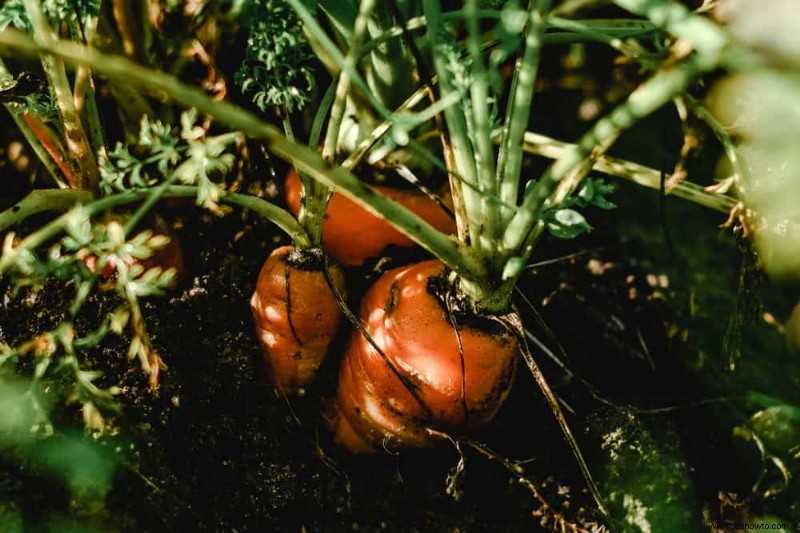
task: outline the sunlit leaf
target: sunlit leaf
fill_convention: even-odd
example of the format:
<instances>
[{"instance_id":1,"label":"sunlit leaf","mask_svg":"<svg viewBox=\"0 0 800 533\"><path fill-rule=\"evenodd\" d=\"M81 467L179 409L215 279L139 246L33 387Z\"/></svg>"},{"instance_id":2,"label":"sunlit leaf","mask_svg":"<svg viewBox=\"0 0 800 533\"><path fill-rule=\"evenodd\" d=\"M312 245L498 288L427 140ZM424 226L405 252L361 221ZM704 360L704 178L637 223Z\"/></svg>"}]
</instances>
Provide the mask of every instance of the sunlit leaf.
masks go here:
<instances>
[{"instance_id":1,"label":"sunlit leaf","mask_svg":"<svg viewBox=\"0 0 800 533\"><path fill-rule=\"evenodd\" d=\"M572 209L558 209L548 214L546 221L548 230L553 236L564 239L571 239L591 230L591 226L586 220L582 214Z\"/></svg>"}]
</instances>

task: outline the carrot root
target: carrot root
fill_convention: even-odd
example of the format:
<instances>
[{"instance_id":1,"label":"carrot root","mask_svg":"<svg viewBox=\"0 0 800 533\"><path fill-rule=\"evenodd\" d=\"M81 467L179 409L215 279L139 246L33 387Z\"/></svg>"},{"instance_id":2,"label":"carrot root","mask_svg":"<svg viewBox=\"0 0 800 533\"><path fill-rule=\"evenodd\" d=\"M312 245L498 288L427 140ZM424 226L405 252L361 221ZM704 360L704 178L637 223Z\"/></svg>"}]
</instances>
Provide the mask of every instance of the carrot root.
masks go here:
<instances>
[{"instance_id":1,"label":"carrot root","mask_svg":"<svg viewBox=\"0 0 800 533\"><path fill-rule=\"evenodd\" d=\"M396 269L384 274L365 294L360 311L360 319L367 335L356 333L351 337L341 363L337 393L326 421L336 441L353 453L373 452L394 447L431 447L443 442L437 432L466 433L485 426L493 419L506 399L514 378L520 348L514 335L496 328L491 331L477 322L453 325L452 317L429 289L429 279L444 275L445 267L438 261L433 260Z\"/></svg>"},{"instance_id":2,"label":"carrot root","mask_svg":"<svg viewBox=\"0 0 800 533\"><path fill-rule=\"evenodd\" d=\"M268 377L278 390L287 395L296 394L314 379L342 322L343 314L327 280L324 268L328 268L328 276L340 293L344 293L344 274L340 266L325 261L319 253L294 251L291 246L283 246L273 251L260 270L255 290L251 298L251 307L257 336L263 352Z\"/></svg>"}]
</instances>

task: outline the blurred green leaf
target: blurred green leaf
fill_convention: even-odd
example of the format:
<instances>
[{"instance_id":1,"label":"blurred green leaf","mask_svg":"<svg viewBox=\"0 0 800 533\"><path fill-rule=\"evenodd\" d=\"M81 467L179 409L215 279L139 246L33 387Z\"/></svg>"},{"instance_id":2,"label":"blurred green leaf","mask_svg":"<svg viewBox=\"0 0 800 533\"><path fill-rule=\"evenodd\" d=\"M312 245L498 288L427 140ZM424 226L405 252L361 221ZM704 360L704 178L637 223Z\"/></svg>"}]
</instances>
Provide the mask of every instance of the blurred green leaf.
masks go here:
<instances>
[{"instance_id":1,"label":"blurred green leaf","mask_svg":"<svg viewBox=\"0 0 800 533\"><path fill-rule=\"evenodd\" d=\"M16 504L4 497L2 493L0 493L0 524L4 533L24 533L24 527L21 512Z\"/></svg>"},{"instance_id":2,"label":"blurred green leaf","mask_svg":"<svg viewBox=\"0 0 800 533\"><path fill-rule=\"evenodd\" d=\"M800 34L797 30L797 22L800 18L800 4L795 0L760 0L756 2L749 0L727 0L718 3L715 14L726 23L734 36L754 49L767 53L772 56L779 56L783 59L796 62L800 52Z\"/></svg>"},{"instance_id":3,"label":"blurred green leaf","mask_svg":"<svg viewBox=\"0 0 800 533\"><path fill-rule=\"evenodd\" d=\"M766 271L774 276L797 278L800 274L800 254L795 253L800 245L800 212L797 208L797 200L800 196L800 153L796 148L796 141L800 136L800 80L790 73L764 71L730 76L716 85L709 98L712 108L723 124L742 139L738 149L749 172L739 178L738 189L747 207L752 210L745 222L752 234Z\"/></svg>"},{"instance_id":4,"label":"blurred green leaf","mask_svg":"<svg viewBox=\"0 0 800 533\"><path fill-rule=\"evenodd\" d=\"M615 531L650 533L678 531L685 533L704 531L701 511L697 506L688 466L677 444L677 437L661 424L657 435L643 424L632 411L618 410L607 415L601 422L603 430L601 448L606 455L605 476L601 489L606 496L616 527Z\"/></svg>"},{"instance_id":5,"label":"blurred green leaf","mask_svg":"<svg viewBox=\"0 0 800 533\"><path fill-rule=\"evenodd\" d=\"M546 214L545 218L548 230L553 236L564 239L571 239L591 230L592 228L582 214L572 209L559 209Z\"/></svg>"},{"instance_id":6,"label":"blurred green leaf","mask_svg":"<svg viewBox=\"0 0 800 533\"><path fill-rule=\"evenodd\" d=\"M785 454L800 445L800 408L788 405L778 405L759 411L751 416L749 424L753 432L757 434L772 453Z\"/></svg>"},{"instance_id":7,"label":"blurred green leaf","mask_svg":"<svg viewBox=\"0 0 800 533\"><path fill-rule=\"evenodd\" d=\"M590 178L586 179L577 196L586 205L593 205L602 209L607 210L613 209L617 207L614 203L608 200L606 196L614 191L614 187L600 179Z\"/></svg>"},{"instance_id":8,"label":"blurred green leaf","mask_svg":"<svg viewBox=\"0 0 800 533\"><path fill-rule=\"evenodd\" d=\"M47 421L47 411L46 406L35 399L29 383L21 380L13 380L0 378L0 449L8 447L14 447L28 443L41 435L41 429L50 425Z\"/></svg>"},{"instance_id":9,"label":"blurred green leaf","mask_svg":"<svg viewBox=\"0 0 800 533\"><path fill-rule=\"evenodd\" d=\"M113 460L94 442L86 440L82 434L53 437L42 442L34 452L36 458L50 469L62 476L65 481L75 493L94 499L103 499L112 487L114 468Z\"/></svg>"}]
</instances>

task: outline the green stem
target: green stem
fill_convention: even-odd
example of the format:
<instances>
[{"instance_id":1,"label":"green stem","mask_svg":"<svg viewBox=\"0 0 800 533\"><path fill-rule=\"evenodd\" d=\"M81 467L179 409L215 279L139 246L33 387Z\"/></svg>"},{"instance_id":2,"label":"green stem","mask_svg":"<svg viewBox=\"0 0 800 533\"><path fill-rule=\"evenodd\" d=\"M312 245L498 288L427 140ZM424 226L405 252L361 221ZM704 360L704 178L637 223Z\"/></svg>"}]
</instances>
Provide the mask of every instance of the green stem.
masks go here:
<instances>
[{"instance_id":1,"label":"green stem","mask_svg":"<svg viewBox=\"0 0 800 533\"><path fill-rule=\"evenodd\" d=\"M140 92L125 84L124 79L120 80L108 79L108 86L115 102L119 113L126 142L135 143L138 137L141 118L145 116L151 117L155 116L154 110ZM106 53L122 54L124 47L117 30L120 23L114 23L115 17L110 13L112 5L108 2L103 2L103 6L91 44ZM140 10L144 16L148 3L144 2ZM142 49L150 49L145 43ZM145 31L150 26L145 25Z\"/></svg>"},{"instance_id":2,"label":"green stem","mask_svg":"<svg viewBox=\"0 0 800 533\"><path fill-rule=\"evenodd\" d=\"M263 199L249 195L237 193L227 193L220 197L221 201L239 206L251 211L273 223L286 233L296 246L309 249L312 245L304 229L290 213ZM195 187L181 186L172 186L165 192L165 196L196 196L197 192Z\"/></svg>"},{"instance_id":3,"label":"green stem","mask_svg":"<svg viewBox=\"0 0 800 533\"><path fill-rule=\"evenodd\" d=\"M602 43L627 55L636 55L630 47L626 45L623 39L638 38L654 33L656 28L653 24L646 21L636 20L621 20L617 19L601 20L574 20L551 16L548 20L548 28L556 28L563 32L548 34L545 38L545 42L549 42L550 38L559 36L563 39L565 35L573 36L576 41L585 41Z\"/></svg>"},{"instance_id":4,"label":"green stem","mask_svg":"<svg viewBox=\"0 0 800 533\"><path fill-rule=\"evenodd\" d=\"M88 141L94 154L103 159L106 155L106 148L104 132L97 103L94 80L90 68L82 67L76 70L74 88L74 99L76 110L79 115L83 113L87 124ZM70 33L75 41L84 44L91 42L97 23L96 19L85 28L80 23L81 12L75 8L75 17L69 19Z\"/></svg>"},{"instance_id":5,"label":"green stem","mask_svg":"<svg viewBox=\"0 0 800 533\"><path fill-rule=\"evenodd\" d=\"M198 88L185 85L172 76L140 66L122 57L112 57L70 42L59 42L53 45L38 46L25 34L10 29L0 33L0 47L28 55L34 55L42 51L58 55L71 64L86 64L99 74L123 80L128 84L198 109L202 113L215 117L217 121L254 138L262 138L275 154L296 165L299 171L304 171L327 186L335 189L385 220L438 258L462 276L479 278L485 274L485 266L461 243L438 231L427 222L406 208L384 197L365 185L355 176L342 167L333 167L324 162L320 154L314 149L288 141L276 128L247 111L228 102L214 100Z\"/></svg>"},{"instance_id":6,"label":"green stem","mask_svg":"<svg viewBox=\"0 0 800 533\"><path fill-rule=\"evenodd\" d=\"M146 199L137 209L133 214L129 216L125 222L124 231L125 236L128 237L139 222L163 196L169 188L178 178L178 173L172 173L165 181L152 189Z\"/></svg>"},{"instance_id":7,"label":"green stem","mask_svg":"<svg viewBox=\"0 0 800 533\"><path fill-rule=\"evenodd\" d=\"M364 158L367 154L385 135L389 133L394 125L394 121L386 120L376 127L369 135L364 138L356 148L348 156L341 165L349 170L351 170L356 167ZM426 86L415 91L397 110L397 112L408 111L414 108L428 96L428 90Z\"/></svg>"},{"instance_id":8,"label":"green stem","mask_svg":"<svg viewBox=\"0 0 800 533\"><path fill-rule=\"evenodd\" d=\"M367 31L367 23L371 12L375 6L375 0L364 0L361 4L353 29L347 55L344 60L344 66L339 76L332 105L326 134L322 150L323 159L330 164L334 162L338 151L339 137L351 82L350 72L355 72L360 52L361 44ZM325 215L325 211L330 195L330 191L315 180L301 174L303 189L303 201L301 205L301 222L307 227L311 226L315 230L312 239L316 245L322 240L321 230Z\"/></svg>"},{"instance_id":9,"label":"green stem","mask_svg":"<svg viewBox=\"0 0 800 533\"><path fill-rule=\"evenodd\" d=\"M302 186L301 201L298 219L307 232L312 247L319 246L322 240L322 231L324 223L326 209L331 196L331 190L304 173L298 171ZM331 83L321 100L314 118L309 135L309 146L316 146L320 144L321 133L333 101L335 93L335 83ZM288 132L292 129L287 124L284 129ZM289 140L294 140L288 136Z\"/></svg>"},{"instance_id":10,"label":"green stem","mask_svg":"<svg viewBox=\"0 0 800 533\"><path fill-rule=\"evenodd\" d=\"M75 107L72 93L63 62L58 56L50 53L44 53L41 58L42 64L57 102L60 115L65 131L67 151L69 155L69 159L78 183L81 188L94 190L99 180L99 170L93 153L91 149L79 115ZM43 47L52 47L57 40L53 35L38 0L25 0L24 4L33 28L33 35L36 42Z\"/></svg>"},{"instance_id":11,"label":"green stem","mask_svg":"<svg viewBox=\"0 0 800 533\"><path fill-rule=\"evenodd\" d=\"M620 40L630 38L639 38L652 34L656 29L654 25L647 21L627 19L570 19L550 16L547 20L547 29L557 29L562 31L545 33L542 40L546 44L556 44L582 42L597 42L605 44L626 53L628 49ZM385 30L382 34L372 36L370 40L362 49L362 55L370 52L385 42L402 36L403 28L397 26ZM427 22L424 16L410 18L405 25L405 30L411 32L426 28ZM484 10L477 10L477 19L500 19L503 13L499 10ZM461 11L442 13L443 20L460 19L464 17Z\"/></svg>"},{"instance_id":12,"label":"green stem","mask_svg":"<svg viewBox=\"0 0 800 533\"><path fill-rule=\"evenodd\" d=\"M509 256L525 257L531 252L523 248L531 231L539 222L544 207L557 205L580 184L586 173L580 170L591 168L592 154L600 147L609 147L622 132L659 108L685 89L700 74L713 66L695 56L691 56L682 63L672 65L658 72L638 87L625 102L612 111L608 116L598 121L591 130L582 136L578 143L550 166L543 175L526 193L521 207L510 221L503 241L505 253Z\"/></svg>"},{"instance_id":13,"label":"green stem","mask_svg":"<svg viewBox=\"0 0 800 533\"><path fill-rule=\"evenodd\" d=\"M454 195L454 202L463 200L464 206L455 205L456 216L463 213L467 215L468 241L477 246L480 241L484 219L482 211L483 199L481 194L473 147L469 137L467 124L460 106L451 106L445 109L444 114L448 130L448 139L450 143L455 168L450 169L451 185L454 190L459 190L460 194ZM438 0L424 0L423 7L428 23L428 35L433 49L434 67L438 77L441 98L450 98L451 93L458 92L452 83L452 77L442 53L438 53L437 49L448 47L449 43L442 41L442 36L446 30ZM455 182L460 180L464 186Z\"/></svg>"},{"instance_id":14,"label":"green stem","mask_svg":"<svg viewBox=\"0 0 800 533\"><path fill-rule=\"evenodd\" d=\"M484 227L479 244L480 248L487 257L493 257L496 231L495 226L498 222L498 207L495 202L498 192L498 185L495 181L495 172L494 149L492 144L489 103L490 98L488 76L483 56L480 27L477 14L478 8L478 0L466 0L464 14L468 33L466 42L471 61L472 79L470 86L470 102L471 120L468 120L474 142L477 185L480 187L482 203L481 210Z\"/></svg>"},{"instance_id":15,"label":"green stem","mask_svg":"<svg viewBox=\"0 0 800 533\"><path fill-rule=\"evenodd\" d=\"M638 185L657 190L661 190L661 171L633 162L601 154L594 162L593 169L611 176L628 180ZM674 188L668 194L723 213L729 213L737 205L737 200L727 195L706 192L702 186L689 182L684 182L679 184ZM528 153L552 159L558 159L562 157L569 151L575 149L575 145L532 132L526 132L522 148ZM496 142L500 142L499 137Z\"/></svg>"},{"instance_id":16,"label":"green stem","mask_svg":"<svg viewBox=\"0 0 800 533\"><path fill-rule=\"evenodd\" d=\"M12 224L20 221L25 217L40 212L68 208L80 203L89 216L99 213L111 208L150 199L154 194L152 188L121 193L85 203L91 196L88 191L62 190L41 190L32 192L14 207L0 214L0 228L5 228ZM290 213L265 200L248 195L236 193L225 193L219 200L248 209L277 225L295 242L308 247L308 241L304 230ZM30 234L14 247L12 253L4 253L0 259L0 274L6 271L13 263L20 250L33 250L53 238L65 228L72 214L67 212ZM198 188L194 186L182 186L170 185L163 190L163 197L196 197Z\"/></svg>"},{"instance_id":17,"label":"green stem","mask_svg":"<svg viewBox=\"0 0 800 533\"><path fill-rule=\"evenodd\" d=\"M482 311L498 314L508 312L511 304L511 298L516 280L510 280L508 281L500 280L499 276L493 274L480 279L471 279L463 277L458 277L458 287L461 292Z\"/></svg>"},{"instance_id":18,"label":"green stem","mask_svg":"<svg viewBox=\"0 0 800 533\"><path fill-rule=\"evenodd\" d=\"M78 203L88 203L94 198L91 191L70 189L37 189L32 191L26 196L11 207L0 213L0 232L1 232L35 214L47 211L58 211L66 209Z\"/></svg>"},{"instance_id":19,"label":"green stem","mask_svg":"<svg viewBox=\"0 0 800 533\"><path fill-rule=\"evenodd\" d=\"M500 197L504 202L516 205L518 196L522 163L522 139L528 126L542 46L542 37L545 26L545 14L550 6L550 0L537 1L531 0L525 36L525 46L523 56L517 64L512 82L510 99L503 127L503 139L498 158L498 170L497 181L500 187ZM513 212L503 210L503 220L508 221L513 216Z\"/></svg>"},{"instance_id":20,"label":"green stem","mask_svg":"<svg viewBox=\"0 0 800 533\"><path fill-rule=\"evenodd\" d=\"M674 35L691 43L701 57L698 61L707 68L717 64L725 47L729 45L729 40L724 30L708 18L695 15L684 6L669 0L613 0L616 5L635 14L646 17L657 26L662 28Z\"/></svg>"},{"instance_id":21,"label":"green stem","mask_svg":"<svg viewBox=\"0 0 800 533\"><path fill-rule=\"evenodd\" d=\"M376 46L371 47L367 76L367 81L379 96L382 102L392 109L400 105L415 89L416 79L412 74L415 70L415 61L409 49L403 43L403 34L401 29L400 38L387 40ZM409 8L418 2L404 2L403 6L399 6L396 0L385 0L376 4L374 14L369 22L370 45L376 36L385 35L386 29L391 28L395 25L395 21L400 22L407 20L413 13ZM364 47L368 43L360 43L360 56L365 55ZM365 9L362 2L361 10Z\"/></svg>"},{"instance_id":22,"label":"green stem","mask_svg":"<svg viewBox=\"0 0 800 533\"><path fill-rule=\"evenodd\" d=\"M385 118L390 118L392 114L390 110L377 99L370 89L368 85L355 69L346 64L345 57L335 44L321 27L314 17L304 5L301 0L286 0L295 11L309 32L322 48L321 53L327 54L328 58L340 68L346 70L353 83L360 91L378 113Z\"/></svg>"},{"instance_id":23,"label":"green stem","mask_svg":"<svg viewBox=\"0 0 800 533\"><path fill-rule=\"evenodd\" d=\"M77 72L76 77L76 99L77 109L85 108L85 114L87 125L88 140L92 151L102 159L106 156L106 141L103 127L96 99L96 95L94 87L94 81L90 70L87 68Z\"/></svg>"},{"instance_id":24,"label":"green stem","mask_svg":"<svg viewBox=\"0 0 800 533\"><path fill-rule=\"evenodd\" d=\"M332 82L322 97L318 105L309 134L309 146L318 146L322 137L322 133L326 123L326 119L332 106L336 91L336 83Z\"/></svg>"},{"instance_id":25,"label":"green stem","mask_svg":"<svg viewBox=\"0 0 800 533\"><path fill-rule=\"evenodd\" d=\"M367 31L367 24L371 13L375 7L375 0L362 0L351 36L351 40L348 44L348 52L344 60L344 65L336 87L336 92L332 107L323 149L323 158L329 162L333 162L337 151L340 131L344 115L352 78L349 72L356 72L357 63L361 53L361 44Z\"/></svg>"},{"instance_id":26,"label":"green stem","mask_svg":"<svg viewBox=\"0 0 800 533\"><path fill-rule=\"evenodd\" d=\"M735 184L739 187L740 182L747 174L747 169L742 163L733 140L727 129L703 106L693 97L688 94L685 98L691 112L709 127L718 140L733 169L733 179Z\"/></svg>"}]
</instances>

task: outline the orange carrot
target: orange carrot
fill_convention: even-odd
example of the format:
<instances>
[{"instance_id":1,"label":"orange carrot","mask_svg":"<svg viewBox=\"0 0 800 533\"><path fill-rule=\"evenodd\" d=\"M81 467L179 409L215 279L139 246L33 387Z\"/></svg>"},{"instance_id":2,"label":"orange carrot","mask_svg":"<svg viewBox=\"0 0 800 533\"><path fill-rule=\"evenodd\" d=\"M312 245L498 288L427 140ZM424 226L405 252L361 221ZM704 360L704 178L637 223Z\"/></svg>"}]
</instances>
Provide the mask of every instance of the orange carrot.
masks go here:
<instances>
[{"instance_id":1,"label":"orange carrot","mask_svg":"<svg viewBox=\"0 0 800 533\"><path fill-rule=\"evenodd\" d=\"M325 251L345 265L361 265L368 258L376 257L389 245L408 247L415 245L413 241L384 221L342 195L334 193L326 209L326 219L323 226L322 240ZM423 218L437 229L447 233L454 233L456 229L454 220L441 206L420 191L382 186L373 186L376 190L404 206ZM297 172L292 168L288 173L284 185L288 207L295 215L299 212L302 186Z\"/></svg>"},{"instance_id":2,"label":"orange carrot","mask_svg":"<svg viewBox=\"0 0 800 533\"><path fill-rule=\"evenodd\" d=\"M341 364L337 394L330 406L327 421L336 441L353 453L370 452L398 446L426 447L441 442L441 438L429 432L428 428L449 433L464 433L484 426L493 419L507 396L513 381L519 347L515 337L497 324L485 318L453 315L430 289L437 284L444 285L445 267L436 259L388 271L369 289L362 300L360 318L365 332L356 332L350 340Z\"/></svg>"},{"instance_id":3,"label":"orange carrot","mask_svg":"<svg viewBox=\"0 0 800 533\"><path fill-rule=\"evenodd\" d=\"M344 273L340 267L332 263L327 265L320 251L298 251L289 246L283 246L273 251L260 270L254 294L251 299L251 307L259 341L263 351L269 377L278 390L288 395L296 393L313 380L341 323L343 314L327 280L328 276L338 291L344 295Z\"/></svg>"}]
</instances>

